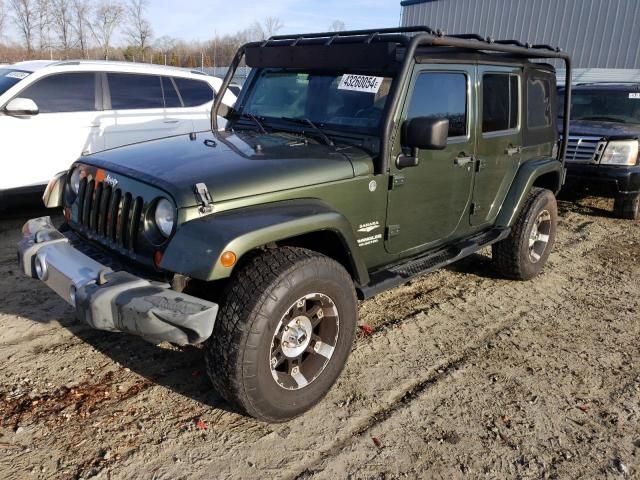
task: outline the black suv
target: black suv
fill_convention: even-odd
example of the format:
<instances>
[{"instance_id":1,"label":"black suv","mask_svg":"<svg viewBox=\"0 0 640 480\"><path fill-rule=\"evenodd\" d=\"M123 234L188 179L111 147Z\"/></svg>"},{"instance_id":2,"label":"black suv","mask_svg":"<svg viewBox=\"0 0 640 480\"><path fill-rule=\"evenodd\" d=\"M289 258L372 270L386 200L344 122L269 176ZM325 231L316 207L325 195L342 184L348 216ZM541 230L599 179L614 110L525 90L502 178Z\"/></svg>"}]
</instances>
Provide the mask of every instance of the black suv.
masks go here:
<instances>
[{"instance_id":1,"label":"black suv","mask_svg":"<svg viewBox=\"0 0 640 480\"><path fill-rule=\"evenodd\" d=\"M574 193L588 193L592 195L615 198L615 216L627 219L640 219L640 173L639 150L640 126L640 84L606 83L578 84L573 90L570 134L566 159L567 165L567 173L566 190Z\"/></svg>"}]
</instances>

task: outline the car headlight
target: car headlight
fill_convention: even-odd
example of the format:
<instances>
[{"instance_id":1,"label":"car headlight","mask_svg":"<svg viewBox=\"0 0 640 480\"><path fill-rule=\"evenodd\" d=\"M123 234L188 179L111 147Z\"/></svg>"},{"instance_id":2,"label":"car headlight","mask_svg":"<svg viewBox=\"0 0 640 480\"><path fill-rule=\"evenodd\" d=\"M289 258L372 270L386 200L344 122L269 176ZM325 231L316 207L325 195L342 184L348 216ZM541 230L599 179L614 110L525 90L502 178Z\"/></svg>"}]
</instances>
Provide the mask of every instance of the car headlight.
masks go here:
<instances>
[{"instance_id":1,"label":"car headlight","mask_svg":"<svg viewBox=\"0 0 640 480\"><path fill-rule=\"evenodd\" d=\"M610 141L607 146L603 155L600 163L606 165L634 165L638 162L639 146L638 140L628 140L624 141Z\"/></svg>"},{"instance_id":2,"label":"car headlight","mask_svg":"<svg viewBox=\"0 0 640 480\"><path fill-rule=\"evenodd\" d=\"M172 204L166 199L162 199L157 202L155 210L155 224L164 237L168 238L171 234L175 225L175 210Z\"/></svg>"},{"instance_id":3,"label":"car headlight","mask_svg":"<svg viewBox=\"0 0 640 480\"><path fill-rule=\"evenodd\" d=\"M69 183L71 188L72 192L77 195L79 193L81 177L81 173L80 168L76 168L72 173Z\"/></svg>"}]
</instances>

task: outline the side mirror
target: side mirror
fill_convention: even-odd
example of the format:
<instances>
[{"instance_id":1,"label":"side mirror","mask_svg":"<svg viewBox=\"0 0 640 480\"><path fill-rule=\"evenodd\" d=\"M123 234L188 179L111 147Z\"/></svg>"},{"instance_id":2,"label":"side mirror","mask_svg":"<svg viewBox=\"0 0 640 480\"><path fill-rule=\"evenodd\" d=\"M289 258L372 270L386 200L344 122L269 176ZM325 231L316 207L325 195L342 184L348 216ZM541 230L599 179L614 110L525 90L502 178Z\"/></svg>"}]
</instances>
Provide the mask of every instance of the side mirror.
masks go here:
<instances>
[{"instance_id":1,"label":"side mirror","mask_svg":"<svg viewBox=\"0 0 640 480\"><path fill-rule=\"evenodd\" d=\"M16 98L12 100L5 106L4 111L7 115L19 117L30 116L34 116L39 114L39 108L33 100L26 98Z\"/></svg>"},{"instance_id":2,"label":"side mirror","mask_svg":"<svg viewBox=\"0 0 640 480\"><path fill-rule=\"evenodd\" d=\"M418 166L419 162L418 154L420 149L433 150L441 150L446 149L449 129L449 120L441 118L421 117L418 117L405 121L402 127L402 145L411 148L411 155L402 154L396 159L396 164L399 169Z\"/></svg>"},{"instance_id":3,"label":"side mirror","mask_svg":"<svg viewBox=\"0 0 640 480\"><path fill-rule=\"evenodd\" d=\"M441 150L446 148L449 129L449 120L442 118L419 117L406 121L403 126L402 139L402 143L412 149Z\"/></svg>"}]
</instances>

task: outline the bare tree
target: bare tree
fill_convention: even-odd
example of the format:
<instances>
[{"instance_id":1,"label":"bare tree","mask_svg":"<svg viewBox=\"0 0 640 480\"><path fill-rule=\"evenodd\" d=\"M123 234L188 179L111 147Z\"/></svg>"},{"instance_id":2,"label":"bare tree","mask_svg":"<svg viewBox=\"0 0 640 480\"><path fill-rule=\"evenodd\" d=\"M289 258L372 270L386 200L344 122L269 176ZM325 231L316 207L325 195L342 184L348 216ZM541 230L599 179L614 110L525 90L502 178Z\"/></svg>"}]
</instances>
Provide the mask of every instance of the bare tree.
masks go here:
<instances>
[{"instance_id":1,"label":"bare tree","mask_svg":"<svg viewBox=\"0 0 640 480\"><path fill-rule=\"evenodd\" d=\"M340 20L335 20L330 24L329 28L329 32L337 32L344 31L346 30L346 26L344 22Z\"/></svg>"},{"instance_id":2,"label":"bare tree","mask_svg":"<svg viewBox=\"0 0 640 480\"><path fill-rule=\"evenodd\" d=\"M52 45L51 38L52 12L50 0L35 0L36 25L38 36L39 49L42 51L46 49L51 49Z\"/></svg>"},{"instance_id":3,"label":"bare tree","mask_svg":"<svg viewBox=\"0 0 640 480\"><path fill-rule=\"evenodd\" d=\"M88 58L89 36L90 30L89 23L89 19L91 11L91 7L87 0L73 0L72 27L76 37L78 46L81 50L81 54L82 58Z\"/></svg>"},{"instance_id":4,"label":"bare tree","mask_svg":"<svg viewBox=\"0 0 640 480\"><path fill-rule=\"evenodd\" d=\"M3 37L5 24L6 17L6 13L5 9L4 2L3 0L0 0L0 41Z\"/></svg>"},{"instance_id":5,"label":"bare tree","mask_svg":"<svg viewBox=\"0 0 640 480\"><path fill-rule=\"evenodd\" d=\"M37 25L36 10L36 4L34 0L9 0L9 5L13 15L12 19L24 42L28 57L31 57L33 53L33 43Z\"/></svg>"},{"instance_id":6,"label":"bare tree","mask_svg":"<svg viewBox=\"0 0 640 480\"><path fill-rule=\"evenodd\" d=\"M146 17L146 11L148 4L148 0L130 0L127 8L128 22L128 26L125 31L131 42L139 51L144 62L145 51L149 48L153 32L151 24Z\"/></svg>"},{"instance_id":7,"label":"bare tree","mask_svg":"<svg viewBox=\"0 0 640 480\"><path fill-rule=\"evenodd\" d=\"M52 0L53 12L52 11L54 29L59 41L60 47L62 48L65 58L69 58L70 49L74 46L73 29L72 25L73 19L73 9L72 0Z\"/></svg>"},{"instance_id":8,"label":"bare tree","mask_svg":"<svg viewBox=\"0 0 640 480\"><path fill-rule=\"evenodd\" d=\"M263 21L264 29L267 38L275 35L284 28L283 22L277 17L268 17Z\"/></svg>"},{"instance_id":9,"label":"bare tree","mask_svg":"<svg viewBox=\"0 0 640 480\"><path fill-rule=\"evenodd\" d=\"M108 60L111 46L111 42L114 32L119 26L124 15L124 8L120 3L114 0L101 0L94 10L89 27L99 47L101 48L104 60Z\"/></svg>"}]
</instances>

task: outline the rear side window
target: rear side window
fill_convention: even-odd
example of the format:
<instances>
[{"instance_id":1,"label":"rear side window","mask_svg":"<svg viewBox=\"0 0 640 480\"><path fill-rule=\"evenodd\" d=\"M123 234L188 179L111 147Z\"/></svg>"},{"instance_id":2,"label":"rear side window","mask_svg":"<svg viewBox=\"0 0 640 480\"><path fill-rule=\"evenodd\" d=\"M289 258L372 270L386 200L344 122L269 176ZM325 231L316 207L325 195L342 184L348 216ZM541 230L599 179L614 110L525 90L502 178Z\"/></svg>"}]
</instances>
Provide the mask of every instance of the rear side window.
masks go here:
<instances>
[{"instance_id":1,"label":"rear side window","mask_svg":"<svg viewBox=\"0 0 640 480\"><path fill-rule=\"evenodd\" d=\"M96 111L95 90L95 73L66 73L48 76L40 80L20 93L19 97L32 99L38 106L40 113L58 113L92 111Z\"/></svg>"},{"instance_id":2,"label":"rear side window","mask_svg":"<svg viewBox=\"0 0 640 480\"><path fill-rule=\"evenodd\" d=\"M6 91L30 75L30 72L22 71L21 70L3 69L0 68L0 95L4 94Z\"/></svg>"},{"instance_id":3,"label":"rear side window","mask_svg":"<svg viewBox=\"0 0 640 480\"><path fill-rule=\"evenodd\" d=\"M410 104L407 119L419 117L442 118L449 119L449 137L465 136L467 132L467 78L465 74L461 73L430 72L420 74L416 82Z\"/></svg>"},{"instance_id":4,"label":"rear side window","mask_svg":"<svg viewBox=\"0 0 640 480\"><path fill-rule=\"evenodd\" d=\"M162 83L166 108L178 108L183 107L179 97L171 78L167 77L162 77Z\"/></svg>"},{"instance_id":5,"label":"rear side window","mask_svg":"<svg viewBox=\"0 0 640 480\"><path fill-rule=\"evenodd\" d=\"M482 132L486 133L516 129L518 127L519 105L518 76L509 74L494 74L492 73L483 75L482 126Z\"/></svg>"},{"instance_id":6,"label":"rear side window","mask_svg":"<svg viewBox=\"0 0 640 480\"><path fill-rule=\"evenodd\" d=\"M206 83L201 81L175 77L174 80L177 86L183 101L185 107L193 107L202 105L213 100L214 97L212 88Z\"/></svg>"},{"instance_id":7,"label":"rear side window","mask_svg":"<svg viewBox=\"0 0 640 480\"><path fill-rule=\"evenodd\" d=\"M527 112L527 126L530 128L550 127L552 123L551 88L551 83L549 79L543 78L532 77L528 79L527 92L527 101L528 105Z\"/></svg>"},{"instance_id":8,"label":"rear side window","mask_svg":"<svg viewBox=\"0 0 640 480\"><path fill-rule=\"evenodd\" d=\"M111 99L111 108L115 110L149 109L164 108L163 94L161 84L161 77L153 75L121 74L116 73L108 73L108 80Z\"/></svg>"}]
</instances>

